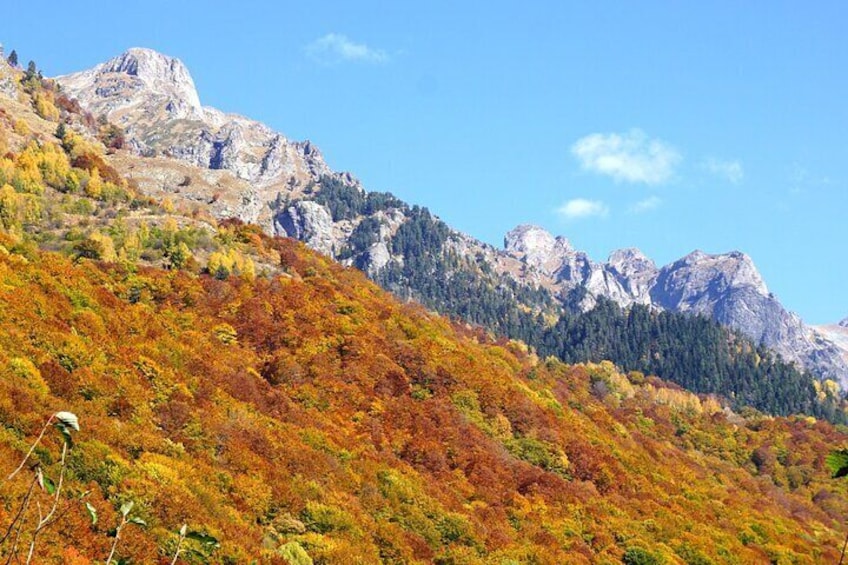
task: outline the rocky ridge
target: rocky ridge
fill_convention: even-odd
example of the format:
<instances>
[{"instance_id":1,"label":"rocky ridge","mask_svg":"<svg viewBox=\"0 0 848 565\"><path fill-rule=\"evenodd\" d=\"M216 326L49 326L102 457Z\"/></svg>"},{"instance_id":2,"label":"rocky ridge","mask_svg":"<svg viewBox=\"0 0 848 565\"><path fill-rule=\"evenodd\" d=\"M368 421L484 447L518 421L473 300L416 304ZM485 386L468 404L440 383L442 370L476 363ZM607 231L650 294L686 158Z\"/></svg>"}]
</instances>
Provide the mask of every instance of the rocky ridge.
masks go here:
<instances>
[{"instance_id":1,"label":"rocky ridge","mask_svg":"<svg viewBox=\"0 0 848 565\"><path fill-rule=\"evenodd\" d=\"M85 109L125 128L130 150L143 157L169 157L202 169L226 171L251 185L236 205L231 207L219 206L215 212L221 216L237 216L273 231L281 197L295 195L324 176L334 177L349 185L358 187L358 182L347 174L337 174L330 170L318 149L308 141L292 141L259 122L202 105L190 73L181 61L149 49L132 48L119 56L88 70L55 78L66 92L77 99ZM186 186L184 191L190 195L196 189ZM148 166L161 168L161 163L151 162Z\"/></svg>"},{"instance_id":2,"label":"rocky ridge","mask_svg":"<svg viewBox=\"0 0 848 565\"><path fill-rule=\"evenodd\" d=\"M820 374L846 383L848 378L848 364L841 354L840 348L823 332L807 325L795 314L786 310L769 290L750 257L738 251L715 255L696 251L660 269L637 249L615 250L604 264L591 261L585 253L572 249L564 238L556 238L536 226L520 226L507 234L505 241L505 251L525 264L533 273L528 279L539 280L563 297L578 287L587 290L579 305L584 309L591 308L599 296L610 298L624 307L634 304L651 305L659 309L703 315L738 330L758 343L763 343L787 359L815 369Z\"/></svg>"},{"instance_id":3,"label":"rocky ridge","mask_svg":"<svg viewBox=\"0 0 848 565\"><path fill-rule=\"evenodd\" d=\"M270 233L292 236L347 264L354 264L375 277L388 268L401 268L407 259L393 242L400 227L414 220L410 208L396 199L380 206L364 205L350 209L350 202L364 200L367 193L350 174L331 171L317 148L309 142L294 142L258 122L202 106L189 71L180 61L148 49L135 48L92 69L56 78L66 91L78 99L84 108L124 127L133 159L115 160L127 163L126 173L132 176L134 167L146 170L137 180L144 191L195 203L204 202L217 217L236 217L261 225ZM637 249L615 250L605 263L595 262L584 252L574 249L566 238L554 236L537 226L522 225L507 233L502 250L450 229L441 253L452 253L477 266L496 285L505 276L523 285L545 288L564 302L585 310L592 308L599 297L608 297L624 307L636 304L711 317L776 350L785 358L848 385L848 361L825 333L805 325L798 316L787 311L770 292L748 255L737 252L712 255L697 251L661 269ZM320 197L329 184L343 191L344 214ZM144 167L136 167L140 155Z\"/></svg>"}]
</instances>

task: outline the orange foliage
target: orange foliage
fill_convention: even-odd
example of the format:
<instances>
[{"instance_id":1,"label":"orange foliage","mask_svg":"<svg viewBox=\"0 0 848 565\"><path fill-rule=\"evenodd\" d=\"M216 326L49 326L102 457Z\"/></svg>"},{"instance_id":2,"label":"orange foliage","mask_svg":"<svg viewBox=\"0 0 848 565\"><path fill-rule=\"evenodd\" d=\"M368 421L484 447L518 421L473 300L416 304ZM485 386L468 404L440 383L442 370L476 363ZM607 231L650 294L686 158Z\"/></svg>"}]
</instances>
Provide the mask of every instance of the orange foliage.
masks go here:
<instances>
[{"instance_id":1,"label":"orange foliage","mask_svg":"<svg viewBox=\"0 0 848 565\"><path fill-rule=\"evenodd\" d=\"M644 548L674 564L696 553L713 562L834 562L846 506L844 486L827 478L822 456L847 438L829 424L798 419L743 418L703 407L705 401L653 379L628 379L607 366L570 367L553 360L541 361L510 342L487 343L485 336L391 299L357 272L334 265L291 240L269 239L233 222L227 227L261 253L277 252L288 274L269 278L216 280L183 272L71 262L54 255L0 255L0 366L9 367L0 379L0 476L5 477L21 458L48 415L60 409L78 413L82 427L69 458L62 519L43 534L37 548L38 562L83 563L104 561L112 539L105 534L121 520L117 508L128 499L148 526L126 529L117 555L139 562L170 562L181 523L216 536L222 545L206 557L213 562L284 563L284 555L305 551L316 563L380 562L395 563L586 563L618 560L632 547ZM0 482L0 527L5 529L28 484L24 477ZM58 438L49 436L34 456L50 476L57 474ZM592 376L602 374L623 392L600 398L592 394ZM93 527L79 497L85 490L100 519Z\"/></svg>"}]
</instances>

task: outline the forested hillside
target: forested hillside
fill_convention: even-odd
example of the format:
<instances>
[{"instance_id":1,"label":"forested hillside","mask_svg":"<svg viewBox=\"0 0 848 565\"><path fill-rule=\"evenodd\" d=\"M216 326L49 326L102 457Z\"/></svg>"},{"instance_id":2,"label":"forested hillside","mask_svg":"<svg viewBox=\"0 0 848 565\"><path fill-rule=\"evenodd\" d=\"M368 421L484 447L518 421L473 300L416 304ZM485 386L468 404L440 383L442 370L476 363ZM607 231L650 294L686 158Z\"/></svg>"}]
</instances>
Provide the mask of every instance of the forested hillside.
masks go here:
<instances>
[{"instance_id":1,"label":"forested hillside","mask_svg":"<svg viewBox=\"0 0 848 565\"><path fill-rule=\"evenodd\" d=\"M391 263L374 274L374 280L402 297L415 299L439 312L475 323L503 335L529 343L544 355L555 355L570 362L611 360L626 371L635 370L657 375L694 391L721 394L733 400L735 407L749 405L776 415L807 413L844 423L846 418L836 383L823 382L738 333L704 317L666 311L657 312L639 304L626 309L603 297L594 308L584 313L576 308L563 310L547 290L518 284L512 279L486 270L481 264L467 260L451 249L449 228L423 208L405 209L410 219L400 227L391 240L393 253L406 258L402 264ZM330 209L361 213L367 204L364 196L354 189L329 182L317 194ZM345 253L360 257L376 239L379 226L363 220L351 241L361 242ZM368 199L398 205L390 194L369 193ZM565 300L565 304L580 302L580 295Z\"/></svg>"},{"instance_id":2,"label":"forested hillside","mask_svg":"<svg viewBox=\"0 0 848 565\"><path fill-rule=\"evenodd\" d=\"M824 455L847 438L829 424L803 418L773 419L752 413L744 418L722 409L719 403L635 373L625 378L609 364L574 366L537 358L516 342L488 343L485 337L393 300L358 273L338 267L287 240L266 240L247 228L234 228L235 238L258 244L260 254L278 256L287 274L268 278L214 277L64 259L54 254L8 252L16 243L5 235L0 263L0 353L5 369L0 384L0 475L5 478L21 460L50 415L62 410L78 415L80 428L61 470L62 435L49 430L21 473L0 483L0 525L21 524L0 546L0 554L26 553L37 516L33 503L14 521L37 472L60 486L57 520L39 534L35 548L36 562L103 562L114 540L108 532L121 522L120 508L133 501L129 516L140 520L123 528L116 555L139 562L166 561L176 552L181 524L219 545L187 539L183 562L372 563L614 563L811 563L835 561L845 512L844 487L823 469ZM36 485L32 497L46 509L51 497ZM86 503L98 514L93 526Z\"/></svg>"}]
</instances>

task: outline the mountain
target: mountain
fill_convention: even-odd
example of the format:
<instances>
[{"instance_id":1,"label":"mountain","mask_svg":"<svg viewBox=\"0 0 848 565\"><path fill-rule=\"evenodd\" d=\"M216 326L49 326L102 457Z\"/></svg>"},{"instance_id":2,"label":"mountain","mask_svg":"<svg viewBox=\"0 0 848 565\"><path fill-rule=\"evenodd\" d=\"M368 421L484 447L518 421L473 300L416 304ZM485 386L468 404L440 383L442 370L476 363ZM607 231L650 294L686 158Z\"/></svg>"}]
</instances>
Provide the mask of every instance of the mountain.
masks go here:
<instances>
[{"instance_id":1,"label":"mountain","mask_svg":"<svg viewBox=\"0 0 848 565\"><path fill-rule=\"evenodd\" d=\"M77 98L85 109L125 128L129 147L144 158L142 168L133 160L116 161L119 168L130 176L150 195L178 194L188 200L208 203L216 217L234 216L263 226L268 233L288 235L302 240L315 249L369 272L376 280L389 281L397 291L421 296L409 276L388 276L385 271L404 268L405 257L394 240L400 227L413 221L407 206L393 198L367 203L376 193L366 193L351 174L332 172L312 143L291 141L258 122L203 106L187 68L178 60L147 49L135 48L90 70L56 78L66 92ZM520 226L505 236L505 249L496 249L448 228L443 247L433 252L458 256L487 273L494 273L493 284L500 284L505 276L521 285L545 289L565 304L574 304L584 311L594 306L599 296L609 298L621 305L644 304L658 308L706 315L739 331L820 375L848 385L848 366L828 338L785 309L769 291L749 257L737 252L713 256L697 252L660 269L635 249L615 251L606 263L596 263L568 243L532 226Z\"/></svg>"},{"instance_id":2,"label":"mountain","mask_svg":"<svg viewBox=\"0 0 848 565\"><path fill-rule=\"evenodd\" d=\"M623 375L611 362L570 364L463 322L450 320L388 294L355 269L344 267L293 239L267 236L259 226L214 219L203 202L186 197L198 185L226 181L227 171L203 172L170 158L143 158L123 149L119 127L95 118L38 73L9 69L0 59L0 72L12 79L13 95L0 97L0 560L64 564L116 562L313 564L318 563L500 563L811 563L837 561L848 507L848 482L831 478L824 456L848 442L843 428L809 416L773 417L745 406L748 394L763 395L763 404L792 413L812 408L847 413L834 389L774 359L767 350L705 318L634 304L625 311L603 296L586 312L557 316L548 291L487 270L497 258L520 274L523 262L489 247L469 256L473 242L448 228L423 209L323 176L300 206L324 209L333 223L356 223L343 254L355 262L382 240L393 261L376 275L409 283L440 304L528 334L543 348L581 348L683 372L693 388L726 378L723 396L696 394L635 369ZM135 184L166 170L178 180L158 185L169 197L153 199ZM636 270L638 254L625 251L617 262L620 272ZM381 218L398 224L384 238Z\"/></svg>"},{"instance_id":3,"label":"mountain","mask_svg":"<svg viewBox=\"0 0 848 565\"><path fill-rule=\"evenodd\" d=\"M606 263L595 263L584 253L574 250L565 239L553 237L540 228L532 226L520 226L505 236L506 253L520 260L532 270L533 274L526 277L555 290L559 296L566 296L577 289L586 289L579 307L584 310L591 308L599 297L609 298L621 305L643 304L670 311L704 315L741 332L757 343L762 343L788 359L810 368L820 375L844 383L848 382L848 366L842 358L838 347L822 332L805 324L797 315L786 310L769 290L750 257L740 252L712 255L697 250L679 260L660 268L636 249L619 250L612 253Z\"/></svg>"},{"instance_id":4,"label":"mountain","mask_svg":"<svg viewBox=\"0 0 848 565\"><path fill-rule=\"evenodd\" d=\"M820 333L824 335L834 344L835 344L846 363L848 363L848 317L835 324L819 326L815 329Z\"/></svg>"},{"instance_id":5,"label":"mountain","mask_svg":"<svg viewBox=\"0 0 848 565\"><path fill-rule=\"evenodd\" d=\"M272 229L271 205L281 192L291 197L299 195L303 189L325 176L353 185L358 184L350 176L332 173L315 146L308 142L294 142L258 122L202 106L192 78L182 62L149 49L133 48L115 58L84 72L57 78L64 90L79 100L85 109L124 128L129 147L136 153L152 159L161 156L173 158L202 169L230 172L238 181L230 192L237 192L238 199L220 199L222 188L219 175L203 175L203 181L192 188L192 193L211 203L217 216L234 216ZM160 173L153 183L168 183L167 174ZM146 174L160 169L152 165Z\"/></svg>"}]
</instances>

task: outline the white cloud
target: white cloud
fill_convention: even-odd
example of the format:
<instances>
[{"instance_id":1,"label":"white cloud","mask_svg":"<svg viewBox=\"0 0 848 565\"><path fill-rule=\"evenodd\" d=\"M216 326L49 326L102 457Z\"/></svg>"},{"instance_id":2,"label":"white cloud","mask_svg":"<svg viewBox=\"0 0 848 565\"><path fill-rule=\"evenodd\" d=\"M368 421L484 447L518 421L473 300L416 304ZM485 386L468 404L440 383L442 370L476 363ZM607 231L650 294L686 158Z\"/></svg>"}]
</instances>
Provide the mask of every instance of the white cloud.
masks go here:
<instances>
[{"instance_id":1,"label":"white cloud","mask_svg":"<svg viewBox=\"0 0 848 565\"><path fill-rule=\"evenodd\" d=\"M681 160L681 156L674 147L658 139L652 139L639 129L634 129L626 133L592 134L580 139L572 145L571 152L580 162L584 169L610 176L618 181L655 185L664 183L673 176L675 167Z\"/></svg>"},{"instance_id":2,"label":"white cloud","mask_svg":"<svg viewBox=\"0 0 848 565\"><path fill-rule=\"evenodd\" d=\"M600 201L594 201L581 198L577 198L567 202L557 209L557 213L561 216L567 219L577 219L591 217L606 217L610 211L607 205Z\"/></svg>"},{"instance_id":3,"label":"white cloud","mask_svg":"<svg viewBox=\"0 0 848 565\"><path fill-rule=\"evenodd\" d=\"M703 168L712 174L727 180L733 184L738 184L744 179L744 170L742 164L737 160L723 160L710 157L704 160L702 164Z\"/></svg>"},{"instance_id":4,"label":"white cloud","mask_svg":"<svg viewBox=\"0 0 848 565\"><path fill-rule=\"evenodd\" d=\"M631 212L636 214L643 213L653 210L659 207L662 203L662 199L656 196L652 196L635 203L630 209Z\"/></svg>"},{"instance_id":5,"label":"white cloud","mask_svg":"<svg viewBox=\"0 0 848 565\"><path fill-rule=\"evenodd\" d=\"M334 63L346 61L372 63L383 63L389 61L389 56L385 51L372 48L363 43L356 43L343 34L329 33L310 43L306 48L307 54L319 61L326 63Z\"/></svg>"}]
</instances>

